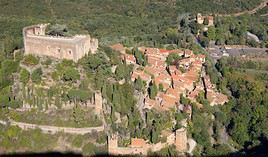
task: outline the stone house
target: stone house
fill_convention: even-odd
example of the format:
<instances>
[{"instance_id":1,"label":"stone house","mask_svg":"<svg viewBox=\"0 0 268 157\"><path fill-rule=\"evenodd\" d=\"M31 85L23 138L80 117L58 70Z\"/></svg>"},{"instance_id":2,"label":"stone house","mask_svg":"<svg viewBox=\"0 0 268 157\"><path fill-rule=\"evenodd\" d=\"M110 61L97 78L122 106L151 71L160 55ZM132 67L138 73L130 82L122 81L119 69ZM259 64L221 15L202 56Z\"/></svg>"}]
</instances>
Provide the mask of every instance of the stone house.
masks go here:
<instances>
[{"instance_id":1,"label":"stone house","mask_svg":"<svg viewBox=\"0 0 268 157\"><path fill-rule=\"evenodd\" d=\"M204 24L205 19L209 20L208 21L208 26L207 24L208 27L213 26L214 26L214 17L212 16L202 16L202 14L200 13L198 13L196 19L197 23L200 24Z\"/></svg>"}]
</instances>

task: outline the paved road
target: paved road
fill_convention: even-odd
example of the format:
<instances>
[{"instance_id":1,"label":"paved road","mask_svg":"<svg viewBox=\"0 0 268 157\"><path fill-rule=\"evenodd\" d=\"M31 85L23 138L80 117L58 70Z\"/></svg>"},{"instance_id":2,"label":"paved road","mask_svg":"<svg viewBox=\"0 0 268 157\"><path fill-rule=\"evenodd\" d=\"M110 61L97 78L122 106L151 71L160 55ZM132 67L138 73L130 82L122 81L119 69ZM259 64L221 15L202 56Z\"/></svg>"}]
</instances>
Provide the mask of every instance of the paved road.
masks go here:
<instances>
[{"instance_id":1,"label":"paved road","mask_svg":"<svg viewBox=\"0 0 268 157\"><path fill-rule=\"evenodd\" d=\"M9 122L12 126L17 126L24 130L30 129L34 129L38 128L42 130L44 133L48 133L53 134L59 132L61 132L73 134L81 134L81 135L93 132L94 131L101 132L99 131L104 131L104 126L95 127L81 128L62 127L53 126L43 125L32 124L28 123L18 122L11 120L8 121L8 122L4 121L0 120L0 124L6 125Z\"/></svg>"}]
</instances>

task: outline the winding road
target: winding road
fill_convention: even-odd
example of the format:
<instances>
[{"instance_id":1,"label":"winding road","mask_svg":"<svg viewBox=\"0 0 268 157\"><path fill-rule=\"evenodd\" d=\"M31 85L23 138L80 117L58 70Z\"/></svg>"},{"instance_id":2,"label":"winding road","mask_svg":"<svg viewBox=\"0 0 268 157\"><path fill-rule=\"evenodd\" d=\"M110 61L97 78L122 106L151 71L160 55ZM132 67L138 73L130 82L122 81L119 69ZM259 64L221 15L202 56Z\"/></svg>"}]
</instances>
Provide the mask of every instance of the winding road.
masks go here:
<instances>
[{"instance_id":1,"label":"winding road","mask_svg":"<svg viewBox=\"0 0 268 157\"><path fill-rule=\"evenodd\" d=\"M257 12L267 6L268 6L268 0L263 0L260 4L251 10L248 10L232 14L215 14L218 16L228 17L231 16L236 16L234 17L240 16L246 14L251 14L249 15L253 14L257 13Z\"/></svg>"}]
</instances>

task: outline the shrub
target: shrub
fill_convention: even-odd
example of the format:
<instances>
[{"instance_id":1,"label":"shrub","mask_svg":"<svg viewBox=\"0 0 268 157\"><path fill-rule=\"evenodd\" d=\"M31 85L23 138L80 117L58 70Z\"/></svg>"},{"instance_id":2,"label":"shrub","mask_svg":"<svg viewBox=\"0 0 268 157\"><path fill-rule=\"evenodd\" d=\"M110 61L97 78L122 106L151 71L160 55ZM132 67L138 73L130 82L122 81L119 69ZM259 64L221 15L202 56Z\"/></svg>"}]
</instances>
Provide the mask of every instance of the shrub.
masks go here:
<instances>
[{"instance_id":1,"label":"shrub","mask_svg":"<svg viewBox=\"0 0 268 157\"><path fill-rule=\"evenodd\" d=\"M51 65L52 61L49 57L48 59L47 59L43 62L41 63L44 65L48 65L46 66Z\"/></svg>"},{"instance_id":2,"label":"shrub","mask_svg":"<svg viewBox=\"0 0 268 157\"><path fill-rule=\"evenodd\" d=\"M181 59L181 55L180 57L177 53L171 53L171 55L170 53L166 59L166 63L169 65L172 65L175 61Z\"/></svg>"},{"instance_id":3,"label":"shrub","mask_svg":"<svg viewBox=\"0 0 268 157\"><path fill-rule=\"evenodd\" d=\"M41 82L42 70L43 69L39 68L34 71L33 72L31 78L34 83L40 83Z\"/></svg>"},{"instance_id":4,"label":"shrub","mask_svg":"<svg viewBox=\"0 0 268 157\"><path fill-rule=\"evenodd\" d=\"M66 81L70 81L74 82L80 79L80 75L78 71L75 69L71 67L67 67L64 71L63 76L63 80Z\"/></svg>"},{"instance_id":5,"label":"shrub","mask_svg":"<svg viewBox=\"0 0 268 157\"><path fill-rule=\"evenodd\" d=\"M90 98L91 94L88 90L84 90L76 89L78 90L74 89L71 89L68 93L68 98L72 100L78 100L84 102L88 100Z\"/></svg>"},{"instance_id":6,"label":"shrub","mask_svg":"<svg viewBox=\"0 0 268 157\"><path fill-rule=\"evenodd\" d=\"M105 143L107 139L107 137L105 133L106 132L99 132L96 140L97 143Z\"/></svg>"},{"instance_id":7,"label":"shrub","mask_svg":"<svg viewBox=\"0 0 268 157\"><path fill-rule=\"evenodd\" d=\"M85 145L82 149L84 155L89 156L93 156L95 153L96 146L92 143L89 143Z\"/></svg>"},{"instance_id":8,"label":"shrub","mask_svg":"<svg viewBox=\"0 0 268 157\"><path fill-rule=\"evenodd\" d=\"M25 84L28 83L30 77L30 73L25 69L21 69L20 74L20 81Z\"/></svg>"},{"instance_id":9,"label":"shrub","mask_svg":"<svg viewBox=\"0 0 268 157\"><path fill-rule=\"evenodd\" d=\"M30 54L31 55L27 55L24 57L23 64L28 65L37 65L39 62L39 58L34 56Z\"/></svg>"},{"instance_id":10,"label":"shrub","mask_svg":"<svg viewBox=\"0 0 268 157\"><path fill-rule=\"evenodd\" d=\"M72 142L72 145L79 148L82 146L83 142L84 136L80 135L77 135Z\"/></svg>"}]
</instances>

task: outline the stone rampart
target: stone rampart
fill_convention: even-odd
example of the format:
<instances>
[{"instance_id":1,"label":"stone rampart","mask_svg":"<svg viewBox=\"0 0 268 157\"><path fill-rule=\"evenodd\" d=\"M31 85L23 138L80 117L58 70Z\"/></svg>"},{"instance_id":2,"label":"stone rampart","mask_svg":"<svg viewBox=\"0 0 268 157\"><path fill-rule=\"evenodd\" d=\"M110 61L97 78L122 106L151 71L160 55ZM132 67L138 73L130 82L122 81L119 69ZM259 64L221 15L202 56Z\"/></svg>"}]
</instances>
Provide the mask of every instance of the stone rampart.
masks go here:
<instances>
[{"instance_id":1,"label":"stone rampart","mask_svg":"<svg viewBox=\"0 0 268 157\"><path fill-rule=\"evenodd\" d=\"M90 35L77 35L70 37L50 36L45 34L45 31L48 24L38 24L40 25L35 25L26 27L23 29L23 33L24 45L25 54L31 54L41 56L47 56L59 59L65 59L72 60L76 62L84 56L88 54L89 52L94 53L96 53L98 46L98 40L90 37Z\"/></svg>"}]
</instances>

